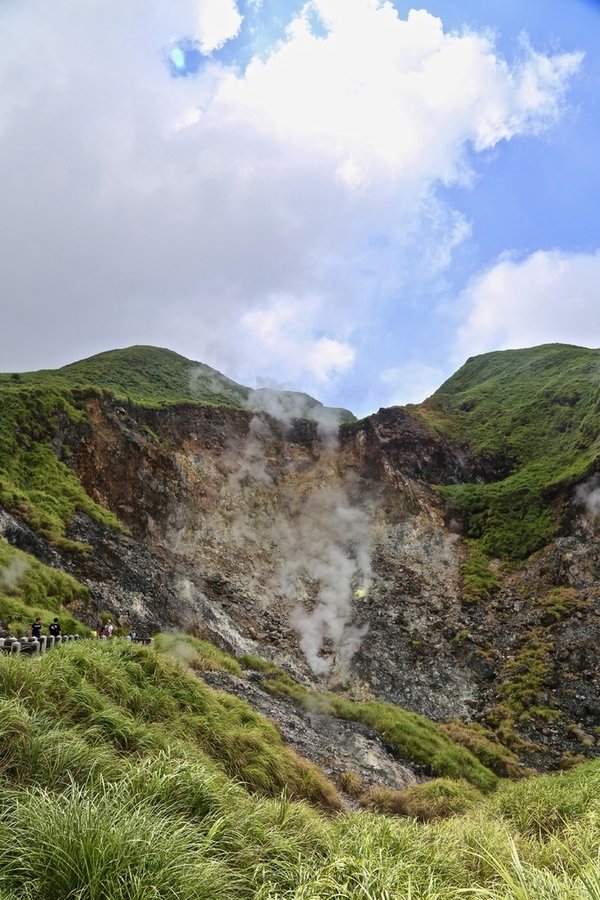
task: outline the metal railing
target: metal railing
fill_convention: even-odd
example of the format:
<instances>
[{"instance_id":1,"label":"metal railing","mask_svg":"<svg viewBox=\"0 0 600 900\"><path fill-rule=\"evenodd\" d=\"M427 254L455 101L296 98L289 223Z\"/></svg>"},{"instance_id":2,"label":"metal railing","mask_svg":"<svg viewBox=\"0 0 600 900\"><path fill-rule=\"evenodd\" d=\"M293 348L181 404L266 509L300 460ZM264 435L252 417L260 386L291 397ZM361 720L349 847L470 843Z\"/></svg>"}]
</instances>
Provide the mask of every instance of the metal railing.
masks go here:
<instances>
[{"instance_id":1,"label":"metal railing","mask_svg":"<svg viewBox=\"0 0 600 900\"><path fill-rule=\"evenodd\" d=\"M79 634L65 634L60 636L43 635L38 638L28 637L0 637L0 653L11 654L42 654L55 647L69 642L87 639ZM133 637L128 635L127 639L135 643L150 645L154 642L151 636L137 636Z\"/></svg>"},{"instance_id":2,"label":"metal railing","mask_svg":"<svg viewBox=\"0 0 600 900\"><path fill-rule=\"evenodd\" d=\"M26 637L19 638L11 636L4 638L0 638L0 652L11 654L42 654L55 647L64 643L81 640L80 634L65 634L56 636L48 635L43 635L38 638Z\"/></svg>"}]
</instances>

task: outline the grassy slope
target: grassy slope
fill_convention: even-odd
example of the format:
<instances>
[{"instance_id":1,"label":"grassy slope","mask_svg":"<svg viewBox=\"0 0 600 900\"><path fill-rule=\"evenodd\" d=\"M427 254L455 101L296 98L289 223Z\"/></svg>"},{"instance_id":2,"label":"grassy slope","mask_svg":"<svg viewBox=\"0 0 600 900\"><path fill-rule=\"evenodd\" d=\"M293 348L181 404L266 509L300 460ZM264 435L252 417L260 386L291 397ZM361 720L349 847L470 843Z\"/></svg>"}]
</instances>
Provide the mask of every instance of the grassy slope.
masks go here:
<instances>
[{"instance_id":1,"label":"grassy slope","mask_svg":"<svg viewBox=\"0 0 600 900\"><path fill-rule=\"evenodd\" d=\"M69 365L45 375L63 380L71 386L80 386L87 383L111 392L114 396L145 406L171 405L175 403L197 403L239 407L243 406L248 394L248 390L205 364L194 362L168 349L145 346L136 346L125 349L109 351Z\"/></svg>"},{"instance_id":2,"label":"grassy slope","mask_svg":"<svg viewBox=\"0 0 600 900\"><path fill-rule=\"evenodd\" d=\"M465 516L470 537L478 538L487 552L504 558L521 559L548 542L555 534L560 514L556 501L559 490L585 477L600 456L600 351L554 344L523 350L500 351L472 358L430 398L411 410L434 429L471 448L478 455L507 459L511 467L509 476L487 485L459 485L442 488L443 493Z\"/></svg>"},{"instance_id":3,"label":"grassy slope","mask_svg":"<svg viewBox=\"0 0 600 900\"><path fill-rule=\"evenodd\" d=\"M68 458L69 448L56 438L71 425L85 421L82 405L83 394L46 383L24 385L3 376L0 386L0 505L20 515L41 535L70 549L83 549L64 537L65 524L70 521L76 509L82 509L97 519L112 527L118 528L119 524L114 516L89 498L76 476L63 460Z\"/></svg>"},{"instance_id":4,"label":"grassy slope","mask_svg":"<svg viewBox=\"0 0 600 900\"><path fill-rule=\"evenodd\" d=\"M256 394L257 408L269 409L269 399L281 401L272 405L285 411L300 408L309 419L315 409L322 408L322 404L309 395L298 392L261 389L256 392L235 382L204 363L192 361L168 349L141 345L122 349L107 351L57 369L18 374L0 375L0 389L17 385L62 390L102 390L126 402L152 407L182 403L203 404L245 408L250 396ZM353 415L346 410L339 410L343 420L353 419Z\"/></svg>"},{"instance_id":5,"label":"grassy slope","mask_svg":"<svg viewBox=\"0 0 600 900\"><path fill-rule=\"evenodd\" d=\"M597 899L600 889L600 764L592 763L563 775L503 783L488 799L469 793L464 815L423 825L413 818L394 819L367 812L330 816L290 799L291 794L334 809L336 794L303 764L285 752L274 729L239 702L214 692L150 650L119 642L99 644L70 645L37 660L0 659L0 897L4 900L68 900L174 900L387 900L404 897L452 900L466 896L536 900L546 897ZM431 782L426 788L438 801L460 788L460 783Z\"/></svg>"},{"instance_id":6,"label":"grassy slope","mask_svg":"<svg viewBox=\"0 0 600 900\"><path fill-rule=\"evenodd\" d=\"M481 791L488 792L498 785L496 774L522 777L524 773L518 766L517 758L505 748L491 742L481 728L477 734L469 727L453 723L447 726L438 726L429 719L388 703L350 701L333 693L312 691L293 679L271 662L254 655L243 655L237 660L207 642L184 634L161 634L156 637L156 645L160 650L181 661L195 671L218 670L241 676L244 668L264 673L263 689L274 695L285 696L309 711L319 711L342 719L363 723L379 733L384 740L395 745L403 758L419 765L428 766L434 774L468 781Z\"/></svg>"},{"instance_id":7,"label":"grassy slope","mask_svg":"<svg viewBox=\"0 0 600 900\"><path fill-rule=\"evenodd\" d=\"M91 634L91 630L75 618L74 613L80 605L85 605L88 599L88 589L74 578L63 572L45 565L33 557L10 546L6 540L0 537L0 619L7 627L10 633L18 636L30 634L30 627L36 616L41 616L44 633L47 633L47 626L55 616L59 617L63 633L78 633L85 636Z\"/></svg>"}]
</instances>

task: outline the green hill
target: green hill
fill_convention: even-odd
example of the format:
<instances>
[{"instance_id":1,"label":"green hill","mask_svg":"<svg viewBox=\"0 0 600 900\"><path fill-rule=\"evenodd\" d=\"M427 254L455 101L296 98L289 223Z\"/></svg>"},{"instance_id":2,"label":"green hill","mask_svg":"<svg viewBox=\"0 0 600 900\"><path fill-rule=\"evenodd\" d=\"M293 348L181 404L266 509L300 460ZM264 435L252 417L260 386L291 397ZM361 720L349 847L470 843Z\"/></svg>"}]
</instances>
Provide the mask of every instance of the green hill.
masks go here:
<instances>
[{"instance_id":1,"label":"green hill","mask_svg":"<svg viewBox=\"0 0 600 900\"><path fill-rule=\"evenodd\" d=\"M140 405L153 407L185 403L193 403L270 411L266 396L275 410L299 417L312 418L317 410L326 409L320 401L300 392L259 389L253 390L235 382L206 364L190 360L168 349L139 345L122 349L107 351L54 370L41 370L36 372L0 375L0 388L20 386L76 390L92 389L105 391L117 398ZM334 409L339 415L339 422L353 420L353 415L348 410Z\"/></svg>"},{"instance_id":2,"label":"green hill","mask_svg":"<svg viewBox=\"0 0 600 900\"><path fill-rule=\"evenodd\" d=\"M242 407L250 392L207 365L193 362L170 350L145 346L135 346L125 349L108 351L57 369L0 376L0 389L18 386L32 388L47 388L62 390L79 390L92 389L105 391L120 399L147 406L157 406L178 403L206 403Z\"/></svg>"},{"instance_id":3,"label":"green hill","mask_svg":"<svg viewBox=\"0 0 600 900\"><path fill-rule=\"evenodd\" d=\"M420 407L411 407L411 411L439 433L468 448L491 470L498 472L492 483L451 485L442 489L444 495L464 517L469 536L480 539L486 552L505 558L521 559L545 544L555 535L560 524L565 491L594 470L600 456L600 351L566 345L552 344L529 349L500 351L472 358Z\"/></svg>"}]
</instances>

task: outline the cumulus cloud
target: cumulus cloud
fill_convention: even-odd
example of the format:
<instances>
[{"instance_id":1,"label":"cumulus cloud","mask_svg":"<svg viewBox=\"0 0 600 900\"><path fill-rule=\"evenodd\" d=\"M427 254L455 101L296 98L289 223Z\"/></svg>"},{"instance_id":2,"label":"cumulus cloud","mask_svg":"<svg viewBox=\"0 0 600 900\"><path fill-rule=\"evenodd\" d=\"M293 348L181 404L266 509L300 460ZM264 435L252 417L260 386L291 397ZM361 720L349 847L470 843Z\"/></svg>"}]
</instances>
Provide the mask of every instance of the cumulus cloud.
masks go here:
<instances>
[{"instance_id":1,"label":"cumulus cloud","mask_svg":"<svg viewBox=\"0 0 600 900\"><path fill-rule=\"evenodd\" d=\"M198 36L201 48L204 53L209 53L221 47L229 40L238 34L243 19L240 14L235 0L197 0L198 6Z\"/></svg>"},{"instance_id":2,"label":"cumulus cloud","mask_svg":"<svg viewBox=\"0 0 600 900\"><path fill-rule=\"evenodd\" d=\"M537 251L522 260L507 258L501 259L473 280L460 297L465 311L465 321L458 333L458 346L460 354L471 355L494 349L516 348L551 342L558 342L589 346L600 346L600 309L597 286L600 281L600 250L591 254L554 251Z\"/></svg>"},{"instance_id":3,"label":"cumulus cloud","mask_svg":"<svg viewBox=\"0 0 600 900\"><path fill-rule=\"evenodd\" d=\"M490 34L445 34L442 21L424 10L411 10L403 21L391 3L377 0L312 0L289 27L287 38L266 60L254 59L241 79L233 72L222 83L218 100L236 117L281 139L310 148L335 160L335 172L348 187L359 188L379 177L456 181L464 174L464 150L470 143L477 150L488 149L504 139L546 127L557 116L568 79L582 62L579 53L543 56L525 44L518 62L512 69L497 54ZM326 27L325 37L312 25L315 13Z\"/></svg>"},{"instance_id":4,"label":"cumulus cloud","mask_svg":"<svg viewBox=\"0 0 600 900\"><path fill-rule=\"evenodd\" d=\"M539 55L526 46L512 68L498 54L489 34L447 34L439 19L422 10L401 19L390 3L370 0L313 0L294 18L283 40L241 69L219 63L217 48L240 29L241 15L233 0L131 0L91 0L87 2L31 0L26 4L0 4L3 53L0 62L0 178L4 187L0 217L3 294L12 305L0 337L4 368L40 367L126 343L156 343L204 360L236 377L272 375L310 390L350 371L355 359L357 330L376 327L385 304L402 302L403 286L419 274L446 265L453 248L466 234L466 224L435 197L436 185L467 180L469 153L547 127L558 115L569 78L581 61L577 54ZM170 78L164 50L182 37L198 41L204 53L214 52L191 78Z\"/></svg>"}]
</instances>

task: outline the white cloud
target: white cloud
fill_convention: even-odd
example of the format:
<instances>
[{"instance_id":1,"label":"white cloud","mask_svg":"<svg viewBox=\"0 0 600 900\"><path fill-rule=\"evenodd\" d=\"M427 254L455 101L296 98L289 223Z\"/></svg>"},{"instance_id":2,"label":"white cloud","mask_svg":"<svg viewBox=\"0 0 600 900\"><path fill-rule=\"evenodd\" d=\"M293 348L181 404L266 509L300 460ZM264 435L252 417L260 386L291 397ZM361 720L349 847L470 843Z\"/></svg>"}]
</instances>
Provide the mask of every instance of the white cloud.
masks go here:
<instances>
[{"instance_id":1,"label":"white cloud","mask_svg":"<svg viewBox=\"0 0 600 900\"><path fill-rule=\"evenodd\" d=\"M242 23L242 19L235 0L198 0L198 29L197 33L201 48L204 53L209 53L221 47L229 40L237 35Z\"/></svg>"},{"instance_id":2,"label":"white cloud","mask_svg":"<svg viewBox=\"0 0 600 900\"><path fill-rule=\"evenodd\" d=\"M416 360L412 360L402 365L384 370L381 375L382 388L380 392L381 404L387 406L421 402L437 390L445 379L446 375L440 367L427 364Z\"/></svg>"},{"instance_id":3,"label":"white cloud","mask_svg":"<svg viewBox=\"0 0 600 900\"><path fill-rule=\"evenodd\" d=\"M308 377L318 384L323 384L348 370L354 364L355 352L349 343L316 334L310 320L315 312L315 304L307 300L301 307L291 298L281 299L267 307L250 312L243 318L242 329L246 340L252 346L258 345L262 352L267 352L270 365L279 371L286 371L289 379Z\"/></svg>"},{"instance_id":4,"label":"white cloud","mask_svg":"<svg viewBox=\"0 0 600 900\"><path fill-rule=\"evenodd\" d=\"M600 305L598 301L598 286L600 282L600 250L592 254L554 251L537 251L523 260L502 259L475 279L462 294L461 301L465 310L465 321L458 334L459 355L472 355L494 349L518 348L545 343L557 342L600 347Z\"/></svg>"},{"instance_id":5,"label":"white cloud","mask_svg":"<svg viewBox=\"0 0 600 900\"><path fill-rule=\"evenodd\" d=\"M503 139L544 128L556 117L569 77L580 62L577 55L541 56L526 48L514 70L497 55L489 35L444 33L441 21L421 9L402 21L390 3L373 0L314 0L292 23L284 40L241 72L210 59L195 78L170 79L163 50L180 37L197 37L207 52L237 32L240 16L232 0L134 0L30 1L26 4L0 4L3 51L0 61L0 256L5 304L11 303L0 337L3 368L46 366L112 346L141 342L165 345L225 369L233 378L247 372L302 384L304 379L326 381L348 371L353 363L356 331L377 327L385 304L400 303L405 284L445 265L469 226L435 197L436 185L465 179L469 148L483 149ZM325 23L325 31L314 35L309 22L315 14ZM273 299L284 297L288 315L274 323L281 311Z\"/></svg>"},{"instance_id":6,"label":"white cloud","mask_svg":"<svg viewBox=\"0 0 600 900\"><path fill-rule=\"evenodd\" d=\"M380 177L454 181L464 173L464 149L470 144L483 151L502 140L545 127L556 118L568 79L581 63L581 54L559 54L551 57L538 54L525 44L519 62L511 69L496 53L491 35L471 33L459 35L444 32L441 20L422 10L411 10L406 21L400 18L391 3L374 0L311 0L289 27L287 38L268 58L253 60L242 79L232 72L222 85L217 100L229 114L282 141L294 143L336 160L336 169L348 186ZM314 13L327 25L326 37L314 32L311 24Z\"/></svg>"}]
</instances>

